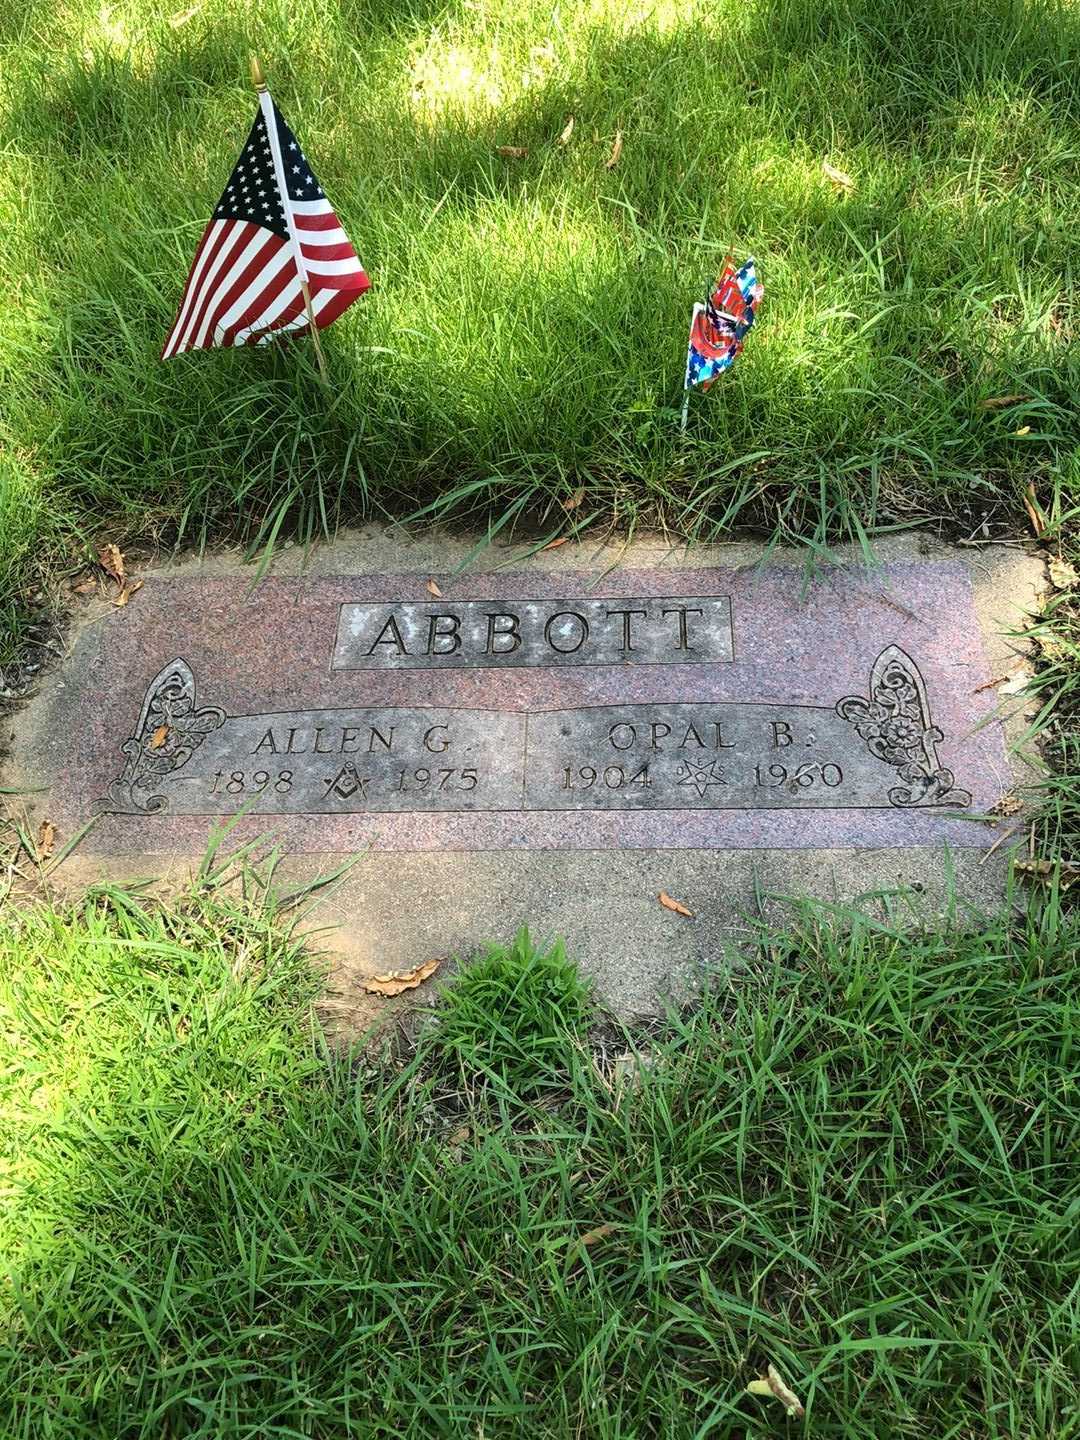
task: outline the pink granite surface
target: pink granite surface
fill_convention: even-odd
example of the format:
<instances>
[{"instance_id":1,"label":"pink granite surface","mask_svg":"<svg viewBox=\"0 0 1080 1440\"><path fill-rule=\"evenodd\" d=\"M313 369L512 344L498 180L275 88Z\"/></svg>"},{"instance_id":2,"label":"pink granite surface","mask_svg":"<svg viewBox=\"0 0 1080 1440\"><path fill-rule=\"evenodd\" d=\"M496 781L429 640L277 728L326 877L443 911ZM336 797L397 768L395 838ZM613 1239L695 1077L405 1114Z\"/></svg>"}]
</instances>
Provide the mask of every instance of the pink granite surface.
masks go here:
<instances>
[{"instance_id":1,"label":"pink granite surface","mask_svg":"<svg viewBox=\"0 0 1080 1440\"><path fill-rule=\"evenodd\" d=\"M870 665L885 647L896 643L915 659L925 681L934 723L945 733L938 756L973 797L973 810L989 807L1010 783L1000 725L983 723L996 707L979 634L967 572L958 564L910 563L867 572L831 572L805 591L801 571L619 571L603 577L529 574L465 575L443 585L446 599L586 596L603 597L729 595L733 605L734 659L731 663L393 672L330 670L339 606L348 600L428 600L424 575L265 580L255 588L238 579L149 580L133 602L83 633L48 728L67 737L51 794L54 819L67 828L79 824L123 767L119 746L133 732L148 682L167 662L183 657L196 675L199 705L218 705L233 715L327 707L441 705L481 709L529 710L626 703L744 700L830 706L845 695L867 695ZM235 836L271 832L292 851L563 848L737 848L900 847L939 844L984 847L994 840L985 825L920 811L886 810L605 811L284 816L251 817L237 824ZM200 853L212 822L205 817L105 815L82 845L94 853Z\"/></svg>"}]
</instances>

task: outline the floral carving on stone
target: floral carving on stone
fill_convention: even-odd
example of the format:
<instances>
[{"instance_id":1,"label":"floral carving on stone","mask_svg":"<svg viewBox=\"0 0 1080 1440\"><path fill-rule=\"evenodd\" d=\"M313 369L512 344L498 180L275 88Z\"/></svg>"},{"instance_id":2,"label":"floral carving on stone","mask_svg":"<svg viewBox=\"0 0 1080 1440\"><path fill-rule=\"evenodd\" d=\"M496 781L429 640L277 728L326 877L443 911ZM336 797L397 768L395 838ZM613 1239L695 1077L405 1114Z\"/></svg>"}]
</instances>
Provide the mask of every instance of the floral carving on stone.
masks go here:
<instances>
[{"instance_id":1,"label":"floral carving on stone","mask_svg":"<svg viewBox=\"0 0 1080 1440\"><path fill-rule=\"evenodd\" d=\"M128 761L121 776L111 783L106 796L96 801L93 808L98 813L150 814L164 812L168 807L168 798L157 789L163 779L185 765L206 736L224 724L227 715L218 707L196 708L196 687L192 671L184 660L178 658L162 669L148 686L135 731L119 748Z\"/></svg>"},{"instance_id":2,"label":"floral carving on stone","mask_svg":"<svg viewBox=\"0 0 1080 1440\"><path fill-rule=\"evenodd\" d=\"M971 805L971 793L954 786L954 773L939 762L936 745L945 738L942 731L932 722L924 682L915 662L899 647L893 644L881 652L871 668L868 699L858 696L843 697L835 707L838 715L853 725L873 755L896 769L901 783L888 790L889 803L900 808L942 806L964 809Z\"/></svg>"}]
</instances>

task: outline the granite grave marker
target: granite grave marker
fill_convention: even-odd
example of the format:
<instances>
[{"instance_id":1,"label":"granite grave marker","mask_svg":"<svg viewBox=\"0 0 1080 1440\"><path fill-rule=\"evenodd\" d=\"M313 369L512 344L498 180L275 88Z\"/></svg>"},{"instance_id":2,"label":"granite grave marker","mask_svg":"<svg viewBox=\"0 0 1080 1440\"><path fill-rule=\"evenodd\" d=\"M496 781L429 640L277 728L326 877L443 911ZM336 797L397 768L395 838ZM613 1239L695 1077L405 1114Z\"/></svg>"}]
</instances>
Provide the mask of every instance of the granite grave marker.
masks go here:
<instances>
[{"instance_id":1,"label":"granite grave marker","mask_svg":"<svg viewBox=\"0 0 1080 1440\"><path fill-rule=\"evenodd\" d=\"M97 816L78 851L82 870L154 868L148 857L198 859L215 824L232 818L236 840L269 832L292 858L359 856L376 964L410 960L395 943L379 948L389 914L408 932L394 889L426 895L424 925L438 929L429 889L449 869L482 918L500 876L534 922L529 893L557 872L626 895L635 862L679 851L705 876L711 854L724 867L717 877L748 876L755 856L808 854L800 874L817 874L817 856L879 857L852 867L852 878L888 871L887 852L980 854L998 838L981 817L1014 783L969 563L937 554L928 562L901 548L876 572L848 565L807 580L793 565L635 563L575 568L559 557L489 574L439 574L440 598L426 589L433 568L406 545L383 572L274 575L253 587L238 565L196 575L183 568L150 573L136 600L122 610L87 611L62 672L42 688L15 738L15 779L43 787L42 811L67 835Z\"/></svg>"}]
</instances>

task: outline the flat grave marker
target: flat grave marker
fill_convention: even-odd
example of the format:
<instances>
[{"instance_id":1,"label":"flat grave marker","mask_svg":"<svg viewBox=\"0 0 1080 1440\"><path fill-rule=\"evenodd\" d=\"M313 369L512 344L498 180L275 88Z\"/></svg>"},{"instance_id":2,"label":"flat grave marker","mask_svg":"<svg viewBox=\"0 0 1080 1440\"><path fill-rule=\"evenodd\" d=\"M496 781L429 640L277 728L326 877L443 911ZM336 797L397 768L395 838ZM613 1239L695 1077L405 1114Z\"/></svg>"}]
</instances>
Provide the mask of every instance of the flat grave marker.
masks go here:
<instances>
[{"instance_id":1,"label":"flat grave marker","mask_svg":"<svg viewBox=\"0 0 1080 1440\"><path fill-rule=\"evenodd\" d=\"M1000 727L982 725L994 710L967 575L954 568L894 567L878 580L906 601L838 577L814 606L791 609L792 573L682 573L676 594L667 575L646 572L609 577L599 598L588 576L560 577L558 596L536 598L535 577L471 576L460 587L479 594L434 602L390 597L423 590L424 576L265 581L253 599L238 582L148 580L138 610L83 635L75 663L89 676L110 676L108 704L85 703L66 723L68 764L60 771L57 819L72 827L100 814L90 845L152 852L195 840L197 825L244 811L249 823L285 820L289 849L353 848L375 840L381 848L678 847L985 844L986 828L958 818L999 798L1007 772Z\"/></svg>"},{"instance_id":2,"label":"flat grave marker","mask_svg":"<svg viewBox=\"0 0 1080 1440\"><path fill-rule=\"evenodd\" d=\"M772 891L837 898L890 890L944 897L949 884L978 901L1002 893L1000 830L986 815L1017 782L994 680L1016 664L1019 646L1002 633L1035 598L1037 561L1005 555L988 586L965 556L894 545L874 572L852 563L813 578L792 563L754 563L754 550L712 549L716 563L674 563L658 548L633 548L623 568L538 556L519 568L452 574L455 547L394 545L382 538L324 554L324 567L352 573L276 574L253 586L239 561L199 574L190 565L153 571L129 606L86 605L74 631L71 654L16 719L5 783L42 791L26 800L29 822L48 817L64 839L94 820L65 871L85 880L159 873L197 864L216 825L231 823L231 842L271 835L299 879L355 860L327 919L337 926L342 964L384 970L475 943L522 921L563 933L589 969L615 965L620 977L601 987L618 1009L639 1009L676 967L717 954L747 909ZM679 933L654 896L679 890L696 917ZM438 597L427 589L435 553L443 559Z\"/></svg>"}]
</instances>

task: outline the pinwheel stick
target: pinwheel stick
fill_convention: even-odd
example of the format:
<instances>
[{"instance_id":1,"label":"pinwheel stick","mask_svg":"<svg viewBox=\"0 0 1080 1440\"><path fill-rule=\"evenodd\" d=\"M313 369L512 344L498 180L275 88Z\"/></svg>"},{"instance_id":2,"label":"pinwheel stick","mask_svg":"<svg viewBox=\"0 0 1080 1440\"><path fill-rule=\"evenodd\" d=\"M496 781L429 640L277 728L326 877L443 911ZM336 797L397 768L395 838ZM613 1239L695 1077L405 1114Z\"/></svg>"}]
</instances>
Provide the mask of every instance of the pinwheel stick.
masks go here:
<instances>
[{"instance_id":1,"label":"pinwheel stick","mask_svg":"<svg viewBox=\"0 0 1080 1440\"><path fill-rule=\"evenodd\" d=\"M692 351L692 346L688 338L687 359L686 363L680 424L680 431L685 432L687 427L689 400L691 387L690 374ZM695 305L692 315L690 335L693 333L693 320L698 308Z\"/></svg>"}]
</instances>

